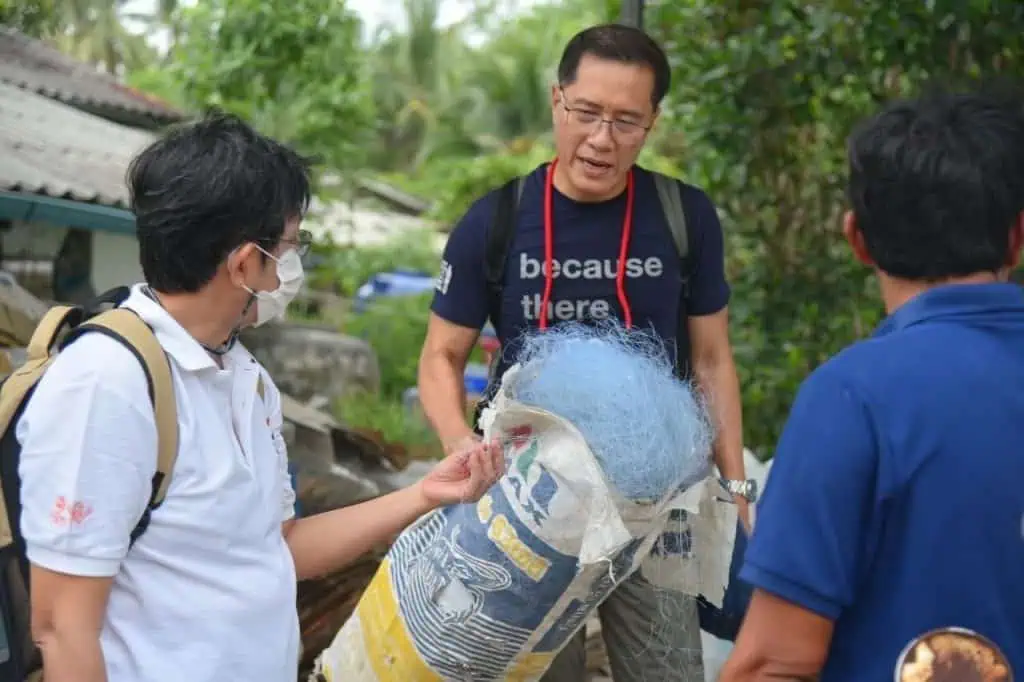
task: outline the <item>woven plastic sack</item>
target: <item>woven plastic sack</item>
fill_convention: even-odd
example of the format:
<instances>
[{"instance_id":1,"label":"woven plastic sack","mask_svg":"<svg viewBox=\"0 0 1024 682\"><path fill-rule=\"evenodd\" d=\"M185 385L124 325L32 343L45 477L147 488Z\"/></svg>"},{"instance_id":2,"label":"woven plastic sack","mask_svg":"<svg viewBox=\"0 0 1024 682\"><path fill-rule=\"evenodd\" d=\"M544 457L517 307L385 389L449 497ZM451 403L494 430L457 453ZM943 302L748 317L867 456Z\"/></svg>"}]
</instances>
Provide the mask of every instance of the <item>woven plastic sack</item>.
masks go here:
<instances>
[{"instance_id":1,"label":"woven plastic sack","mask_svg":"<svg viewBox=\"0 0 1024 682\"><path fill-rule=\"evenodd\" d=\"M354 614L318 659L312 679L340 682L532 681L540 679L558 653L614 588L637 569L666 529L670 510L680 502L677 496L654 504L632 504L611 491L584 439L570 423L553 414L510 401L500 392L482 418L486 438L497 435L505 444L509 470L478 503L451 506L431 512L401 534L362 597Z\"/></svg>"}]
</instances>

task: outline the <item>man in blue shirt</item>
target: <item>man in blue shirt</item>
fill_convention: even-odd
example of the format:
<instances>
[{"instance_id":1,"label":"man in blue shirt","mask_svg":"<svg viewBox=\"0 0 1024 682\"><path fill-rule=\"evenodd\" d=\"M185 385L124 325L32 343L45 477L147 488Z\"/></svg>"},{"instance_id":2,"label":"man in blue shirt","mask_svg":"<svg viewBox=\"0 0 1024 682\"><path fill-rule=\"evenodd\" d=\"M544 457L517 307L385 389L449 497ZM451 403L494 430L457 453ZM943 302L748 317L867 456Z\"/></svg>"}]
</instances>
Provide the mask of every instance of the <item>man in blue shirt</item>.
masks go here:
<instances>
[{"instance_id":1,"label":"man in blue shirt","mask_svg":"<svg viewBox=\"0 0 1024 682\"><path fill-rule=\"evenodd\" d=\"M465 412L463 371L484 322L491 318L503 347L497 377L517 358L519 334L565 321L619 319L634 328L653 329L674 352L680 327L686 330L686 360L710 400L720 429L714 455L722 477L739 482L744 479L738 382L729 343L727 309L729 290L724 274L722 230L713 204L699 188L674 182L670 189L680 195L687 217L690 263L686 309L681 313L682 264L664 214L653 174L635 165L669 84L670 70L663 51L640 29L610 25L586 28L567 44L550 97L558 158L524 177L505 267L499 305L494 305L485 267L500 194L494 191L475 202L452 232L446 247L420 365L419 391L424 410L449 452L476 439ZM626 581L600 609L616 682L703 680L695 600L676 603L637 576ZM560 655L544 680L571 682L585 679L582 633ZM737 495L741 515L746 516L745 500Z\"/></svg>"},{"instance_id":2,"label":"man in blue shirt","mask_svg":"<svg viewBox=\"0 0 1024 682\"><path fill-rule=\"evenodd\" d=\"M819 680L823 682L891 682L899 653L911 640L935 628L958 626L973 630L996 642L1020 675L1024 670L1024 301L1020 287L1007 281L1024 240L1024 106L989 94L936 95L893 105L854 132L849 148L851 210L843 228L857 260L875 269L888 316L871 338L852 345L813 372L801 387L778 447L741 577L756 588L733 654L719 678L724 682Z\"/></svg>"}]
</instances>

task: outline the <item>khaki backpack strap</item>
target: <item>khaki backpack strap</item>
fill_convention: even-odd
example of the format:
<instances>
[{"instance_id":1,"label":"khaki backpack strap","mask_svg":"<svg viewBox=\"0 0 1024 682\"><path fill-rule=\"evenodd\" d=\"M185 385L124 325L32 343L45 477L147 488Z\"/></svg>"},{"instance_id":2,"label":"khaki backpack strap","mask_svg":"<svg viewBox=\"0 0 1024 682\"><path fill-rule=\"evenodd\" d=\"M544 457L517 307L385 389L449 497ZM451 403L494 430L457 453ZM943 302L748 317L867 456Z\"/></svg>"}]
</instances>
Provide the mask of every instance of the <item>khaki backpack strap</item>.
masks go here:
<instances>
[{"instance_id":1,"label":"khaki backpack strap","mask_svg":"<svg viewBox=\"0 0 1024 682\"><path fill-rule=\"evenodd\" d=\"M81 320L82 309L71 306L55 306L47 311L33 333L27 347L27 357L25 362L11 373L0 389L0 433L6 432L14 415L20 407L25 396L36 384L52 360L51 353L54 345L65 327L72 327Z\"/></svg>"},{"instance_id":2,"label":"khaki backpack strap","mask_svg":"<svg viewBox=\"0 0 1024 682\"><path fill-rule=\"evenodd\" d=\"M257 393L262 402L265 398L265 385L262 373L261 373L258 379L257 386Z\"/></svg>"},{"instance_id":3,"label":"khaki backpack strap","mask_svg":"<svg viewBox=\"0 0 1024 682\"><path fill-rule=\"evenodd\" d=\"M27 346L27 356L29 361L48 357L61 332L65 326L72 327L82 320L83 313L82 309L74 306L61 305L50 308L36 327Z\"/></svg>"},{"instance_id":4,"label":"khaki backpack strap","mask_svg":"<svg viewBox=\"0 0 1024 682\"><path fill-rule=\"evenodd\" d=\"M92 329L117 338L133 349L146 370L150 393L154 408L158 439L157 476L154 480L154 492L150 507L156 507L163 501L169 485L178 449L178 419L170 365L164 350L151 329L137 314L127 308L116 308L102 313L79 326L82 331Z\"/></svg>"},{"instance_id":5,"label":"khaki backpack strap","mask_svg":"<svg viewBox=\"0 0 1024 682\"><path fill-rule=\"evenodd\" d=\"M0 387L0 433L7 432L15 415L23 405L26 395L33 389L53 359L51 355L52 349L61 332L67 327L71 327L81 320L82 309L71 306L57 306L48 310L33 332L27 348L27 358L25 363L10 374ZM0 491L0 547L6 547L12 542L13 536L9 518L6 513L7 505L1 488Z\"/></svg>"}]
</instances>

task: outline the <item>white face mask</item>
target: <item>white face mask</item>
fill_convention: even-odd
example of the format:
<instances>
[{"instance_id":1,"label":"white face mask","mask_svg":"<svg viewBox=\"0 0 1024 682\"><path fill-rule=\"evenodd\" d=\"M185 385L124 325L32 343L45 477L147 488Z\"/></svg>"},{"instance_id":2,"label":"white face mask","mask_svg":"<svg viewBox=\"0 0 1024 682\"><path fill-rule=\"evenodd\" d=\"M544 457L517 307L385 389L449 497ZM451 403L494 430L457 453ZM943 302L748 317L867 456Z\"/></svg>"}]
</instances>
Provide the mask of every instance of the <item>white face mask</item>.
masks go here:
<instances>
[{"instance_id":1,"label":"white face mask","mask_svg":"<svg viewBox=\"0 0 1024 682\"><path fill-rule=\"evenodd\" d=\"M280 258L276 258L260 248L260 250L266 255L277 263L277 274L279 281L279 286L274 291L254 291L245 286L248 292L257 298L255 302L257 318L254 326L260 326L271 320L282 318L288 306L296 296L300 290L304 280L304 272L301 260L295 249L289 249Z\"/></svg>"}]
</instances>

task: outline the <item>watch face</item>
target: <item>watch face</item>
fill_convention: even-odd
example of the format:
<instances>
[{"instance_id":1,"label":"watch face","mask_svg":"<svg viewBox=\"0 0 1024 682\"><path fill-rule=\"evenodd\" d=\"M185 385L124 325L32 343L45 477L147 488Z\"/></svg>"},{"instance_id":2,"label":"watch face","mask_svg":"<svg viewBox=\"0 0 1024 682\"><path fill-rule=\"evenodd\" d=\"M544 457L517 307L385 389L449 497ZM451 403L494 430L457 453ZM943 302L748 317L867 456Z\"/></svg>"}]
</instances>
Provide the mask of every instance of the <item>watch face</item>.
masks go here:
<instances>
[{"instance_id":1,"label":"watch face","mask_svg":"<svg viewBox=\"0 0 1024 682\"><path fill-rule=\"evenodd\" d=\"M967 629L950 627L929 632L911 641L900 655L895 670L894 682L1013 682L1014 678L1008 661L997 645L979 634Z\"/></svg>"},{"instance_id":2,"label":"watch face","mask_svg":"<svg viewBox=\"0 0 1024 682\"><path fill-rule=\"evenodd\" d=\"M740 495L749 500L751 500L756 494L756 482L752 480L748 480L744 481L740 481L735 483L735 493Z\"/></svg>"}]
</instances>

